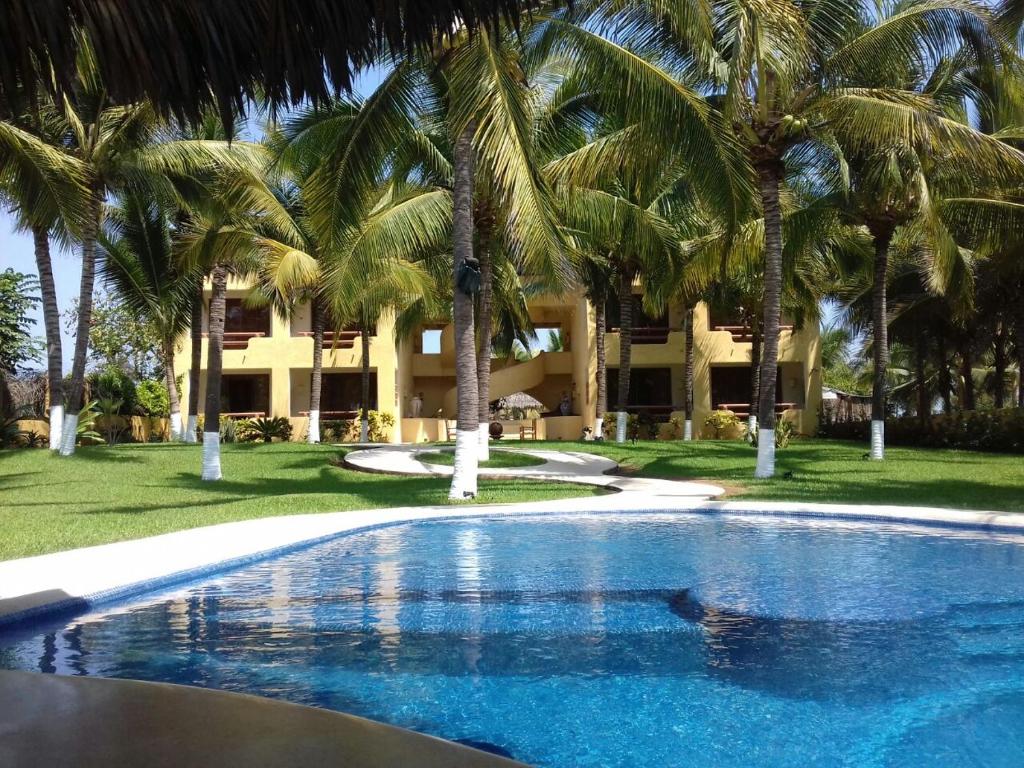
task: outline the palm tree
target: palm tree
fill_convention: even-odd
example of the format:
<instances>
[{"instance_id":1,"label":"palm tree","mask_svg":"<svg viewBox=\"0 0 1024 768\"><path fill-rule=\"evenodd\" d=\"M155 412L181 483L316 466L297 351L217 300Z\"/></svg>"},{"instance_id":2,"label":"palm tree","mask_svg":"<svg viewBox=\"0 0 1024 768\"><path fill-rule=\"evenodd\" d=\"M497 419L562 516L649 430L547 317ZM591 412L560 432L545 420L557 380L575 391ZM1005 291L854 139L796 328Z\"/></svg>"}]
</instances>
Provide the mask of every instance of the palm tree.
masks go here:
<instances>
[{"instance_id":1,"label":"palm tree","mask_svg":"<svg viewBox=\"0 0 1024 768\"><path fill-rule=\"evenodd\" d=\"M655 2L634 4L627 17L618 17L614 5L581 2L569 16L548 16L547 48L572 56L609 104L636 126L632 147L654 141L653 157L664 157L666 147L678 148L693 166L693 176L733 222L742 211L748 181L754 178L764 226L764 282L759 417L762 429L774 430L774 401L782 289L783 220L780 190L788 162L816 155L821 175L835 175L839 163L833 147L840 132L847 147L882 148L929 130L933 137L961 135L959 129L940 119L918 96L900 89L875 87L879 72L902 71L909 58L954 51L970 36L982 46L989 15L983 7L963 2L912 3L881 21L872 4L835 0L800 4L784 1L749 4L721 0L712 14L689 3L670 8ZM768 478L774 474L774 440L761 439L755 476ZM704 78L706 100L684 77ZM717 173L718 192L709 183L708 170ZM733 148L741 150L745 161L737 165ZM616 98L626 88L632 98Z\"/></svg>"},{"instance_id":2,"label":"palm tree","mask_svg":"<svg viewBox=\"0 0 1024 768\"><path fill-rule=\"evenodd\" d=\"M47 378L50 407L49 418L49 445L51 450L59 450L64 414L64 394L63 361L59 311L50 252L50 236L59 221L67 221L72 229L76 229L84 216L84 202L87 196L82 165L57 147L58 139L38 118L38 114L21 120L0 123L0 197L9 202L14 210L20 228L31 231L40 286L47 351Z\"/></svg>"},{"instance_id":3,"label":"palm tree","mask_svg":"<svg viewBox=\"0 0 1024 768\"><path fill-rule=\"evenodd\" d=\"M193 292L189 322L190 332L190 357L188 410L184 438L185 443L197 443L198 415L201 369L202 361L202 323L204 298L202 281Z\"/></svg>"},{"instance_id":4,"label":"palm tree","mask_svg":"<svg viewBox=\"0 0 1024 768\"><path fill-rule=\"evenodd\" d=\"M186 184L194 177L226 165L237 165L244 150L226 143L190 140L165 140L165 126L150 104L117 105L99 79L95 61L88 46L84 44L78 51L76 88L64 94L60 102L45 108L41 119L49 135L62 137L60 147L75 160L84 179L83 217L81 221L62 221L63 226L81 243L82 267L74 357L66 400L67 408L60 452L62 456L74 453L78 416L82 403L96 267L97 244L102 225L107 195L144 187L157 199L176 206L182 197L179 185Z\"/></svg>"},{"instance_id":5,"label":"palm tree","mask_svg":"<svg viewBox=\"0 0 1024 768\"><path fill-rule=\"evenodd\" d=\"M191 320L194 298L201 288L201 279L196 270L183 271L172 243L174 235L170 215L156 203L140 193L121 195L118 205L107 212L105 231L100 238L103 255L101 272L120 300L155 329L161 343L160 351L170 407L171 439L177 441L183 439L183 427L174 364L175 346Z\"/></svg>"}]
</instances>

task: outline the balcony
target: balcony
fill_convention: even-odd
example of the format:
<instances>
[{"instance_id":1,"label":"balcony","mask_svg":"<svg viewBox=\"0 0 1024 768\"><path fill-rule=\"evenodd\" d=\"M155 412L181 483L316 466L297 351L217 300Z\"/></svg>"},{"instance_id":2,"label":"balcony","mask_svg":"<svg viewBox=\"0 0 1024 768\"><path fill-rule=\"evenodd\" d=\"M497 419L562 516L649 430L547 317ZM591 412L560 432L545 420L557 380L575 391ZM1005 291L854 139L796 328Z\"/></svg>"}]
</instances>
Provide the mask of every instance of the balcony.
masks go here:
<instances>
[{"instance_id":1,"label":"balcony","mask_svg":"<svg viewBox=\"0 0 1024 768\"><path fill-rule=\"evenodd\" d=\"M360 330L345 330L340 332L328 331L324 331L324 345L329 348L344 349L353 349L360 336ZM310 331L303 331L296 334L299 337L305 337L312 338L314 332Z\"/></svg>"}]
</instances>

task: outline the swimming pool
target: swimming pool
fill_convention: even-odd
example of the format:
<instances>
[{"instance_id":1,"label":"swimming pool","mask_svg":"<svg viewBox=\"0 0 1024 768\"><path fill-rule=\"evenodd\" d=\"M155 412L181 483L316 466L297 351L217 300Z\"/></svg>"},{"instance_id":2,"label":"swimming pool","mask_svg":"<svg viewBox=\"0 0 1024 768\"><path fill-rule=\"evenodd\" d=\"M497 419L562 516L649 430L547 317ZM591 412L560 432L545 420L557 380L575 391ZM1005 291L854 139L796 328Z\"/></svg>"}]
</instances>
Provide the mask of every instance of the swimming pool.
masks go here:
<instances>
[{"instance_id":1,"label":"swimming pool","mask_svg":"<svg viewBox=\"0 0 1024 768\"><path fill-rule=\"evenodd\" d=\"M358 714L443 737L491 746L528 763L545 766L1020 766L1024 761L1024 550L1021 537L962 531L777 518L690 514L626 514L521 518L457 519L400 525L358 533L168 591L102 607L89 614L0 631L0 667L156 680L264 695Z\"/></svg>"}]
</instances>

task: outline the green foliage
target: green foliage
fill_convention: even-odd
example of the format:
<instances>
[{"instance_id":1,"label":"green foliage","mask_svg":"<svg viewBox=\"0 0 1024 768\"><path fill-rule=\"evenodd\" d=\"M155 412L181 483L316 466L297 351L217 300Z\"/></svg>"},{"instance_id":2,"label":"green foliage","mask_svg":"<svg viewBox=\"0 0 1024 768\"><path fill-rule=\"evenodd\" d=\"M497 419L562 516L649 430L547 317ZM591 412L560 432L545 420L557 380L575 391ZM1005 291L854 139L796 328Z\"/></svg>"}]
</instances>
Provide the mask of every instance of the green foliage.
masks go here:
<instances>
[{"instance_id":1,"label":"green foliage","mask_svg":"<svg viewBox=\"0 0 1024 768\"><path fill-rule=\"evenodd\" d=\"M80 445L95 445L103 443L103 436L96 430L97 419L99 415L97 408L97 403L94 401L86 404L79 413L76 436L76 442Z\"/></svg>"},{"instance_id":2,"label":"green foliage","mask_svg":"<svg viewBox=\"0 0 1024 768\"><path fill-rule=\"evenodd\" d=\"M792 440L796 435L796 428L792 422L784 419L777 421L774 430L774 435L776 448L781 449L787 448ZM758 446L760 431L759 426L752 429L748 429L744 436L744 440L754 448Z\"/></svg>"},{"instance_id":3,"label":"green foliage","mask_svg":"<svg viewBox=\"0 0 1024 768\"><path fill-rule=\"evenodd\" d=\"M147 380L140 383L135 389L138 407L143 414L153 417L168 417L170 408L169 397L166 386L162 381L152 380Z\"/></svg>"},{"instance_id":4,"label":"green foliage","mask_svg":"<svg viewBox=\"0 0 1024 768\"><path fill-rule=\"evenodd\" d=\"M368 424L369 440L372 442L386 442L389 438L388 431L395 425L395 418L391 413L375 411L368 411Z\"/></svg>"},{"instance_id":5,"label":"green foliage","mask_svg":"<svg viewBox=\"0 0 1024 768\"><path fill-rule=\"evenodd\" d=\"M990 452L1024 454L1024 409L1010 408L988 411L970 411L932 417L923 422L915 417L886 420L885 436L887 444L928 448L944 448ZM823 436L837 439L867 441L870 437L870 420L821 424L820 431Z\"/></svg>"},{"instance_id":6,"label":"green foliage","mask_svg":"<svg viewBox=\"0 0 1024 768\"><path fill-rule=\"evenodd\" d=\"M138 404L136 384L129 375L119 368L108 367L89 376L88 380L92 399L99 401L120 401L119 413L134 414Z\"/></svg>"},{"instance_id":7,"label":"green foliage","mask_svg":"<svg viewBox=\"0 0 1024 768\"><path fill-rule=\"evenodd\" d=\"M329 420L321 423L321 436L325 441L342 442L347 442L354 441L358 435L358 427L356 423L350 420L341 419L339 420Z\"/></svg>"},{"instance_id":8,"label":"green foliage","mask_svg":"<svg viewBox=\"0 0 1024 768\"><path fill-rule=\"evenodd\" d=\"M33 294L39 289L38 282L32 277L9 268L0 273L0 371L11 375L23 369L27 363L34 363L38 361L43 348L40 341L32 337L28 330L35 322L28 314L40 303L40 299Z\"/></svg>"},{"instance_id":9,"label":"green foliage","mask_svg":"<svg viewBox=\"0 0 1024 768\"><path fill-rule=\"evenodd\" d=\"M705 420L705 425L713 430L715 434L715 439L721 439L723 435L726 431L740 426L741 422L734 412L726 410L714 410L709 414Z\"/></svg>"},{"instance_id":10,"label":"green foliage","mask_svg":"<svg viewBox=\"0 0 1024 768\"><path fill-rule=\"evenodd\" d=\"M238 436L238 428L239 424L235 419L228 417L222 417L220 421L220 442L229 444L237 442ZM202 427L199 428L201 433Z\"/></svg>"},{"instance_id":11,"label":"green foliage","mask_svg":"<svg viewBox=\"0 0 1024 768\"><path fill-rule=\"evenodd\" d=\"M244 420L238 424L237 433L240 440L244 442L256 442L271 443L275 438L285 442L291 439L293 428L289 420L283 416L274 418L260 418Z\"/></svg>"},{"instance_id":12,"label":"green foliage","mask_svg":"<svg viewBox=\"0 0 1024 768\"><path fill-rule=\"evenodd\" d=\"M89 360L100 370L119 370L128 372L134 381L157 378L161 372L159 357L160 341L154 325L132 310L129 305L108 294L99 294L94 302L89 338ZM64 313L65 326L69 333L74 334L78 320L77 303Z\"/></svg>"},{"instance_id":13,"label":"green foliage","mask_svg":"<svg viewBox=\"0 0 1024 768\"><path fill-rule=\"evenodd\" d=\"M21 431L18 424L18 416L14 415L6 415L0 418L0 448L7 448L16 446L21 435Z\"/></svg>"},{"instance_id":14,"label":"green foliage","mask_svg":"<svg viewBox=\"0 0 1024 768\"><path fill-rule=\"evenodd\" d=\"M33 430L21 431L18 444L23 447L31 449L48 447L48 438L40 432Z\"/></svg>"}]
</instances>

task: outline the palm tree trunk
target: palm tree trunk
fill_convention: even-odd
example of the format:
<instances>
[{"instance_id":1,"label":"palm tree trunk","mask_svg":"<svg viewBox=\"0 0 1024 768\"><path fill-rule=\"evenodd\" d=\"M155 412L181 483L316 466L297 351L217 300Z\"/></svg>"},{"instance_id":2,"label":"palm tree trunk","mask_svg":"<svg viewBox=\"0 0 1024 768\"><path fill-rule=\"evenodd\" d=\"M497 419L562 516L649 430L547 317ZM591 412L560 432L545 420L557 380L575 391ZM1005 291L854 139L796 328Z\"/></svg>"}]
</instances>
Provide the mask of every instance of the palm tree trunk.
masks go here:
<instances>
[{"instance_id":1,"label":"palm tree trunk","mask_svg":"<svg viewBox=\"0 0 1024 768\"><path fill-rule=\"evenodd\" d=\"M684 323L685 328L684 403L684 441L691 441L693 437L693 401L695 362L694 335L694 307L691 305L686 308Z\"/></svg>"},{"instance_id":2,"label":"palm tree trunk","mask_svg":"<svg viewBox=\"0 0 1024 768\"><path fill-rule=\"evenodd\" d=\"M751 348L751 388L750 411L748 415L748 431L753 434L757 429L757 410L759 405L760 387L760 363L762 342L759 322L756 317L752 317L750 322L752 331Z\"/></svg>"},{"instance_id":3,"label":"palm tree trunk","mask_svg":"<svg viewBox=\"0 0 1024 768\"><path fill-rule=\"evenodd\" d=\"M207 373L203 443L202 479L213 481L221 480L220 439L221 382L222 377L224 330L226 310L226 297L227 269L218 263L212 270L212 291L209 316Z\"/></svg>"},{"instance_id":4,"label":"palm tree trunk","mask_svg":"<svg viewBox=\"0 0 1024 768\"><path fill-rule=\"evenodd\" d=\"M596 415L593 438L597 440L603 440L604 420L607 409L607 368L606 345L606 301L603 299L595 302L595 341L597 362L596 379L597 395L595 411Z\"/></svg>"},{"instance_id":5,"label":"palm tree trunk","mask_svg":"<svg viewBox=\"0 0 1024 768\"><path fill-rule=\"evenodd\" d=\"M973 337L973 331L969 327L964 329L959 338L959 350L961 366L962 389L961 406L961 411L972 411L976 409L975 388L973 374L973 351L972 347Z\"/></svg>"},{"instance_id":6,"label":"palm tree trunk","mask_svg":"<svg viewBox=\"0 0 1024 768\"><path fill-rule=\"evenodd\" d=\"M1017 367L1017 408L1024 408L1024 302L1018 299L1017 304L1017 310L1015 334L1016 357ZM1024 282L1020 286L1024 290ZM1017 296L1024 294L1023 290Z\"/></svg>"},{"instance_id":7,"label":"palm tree trunk","mask_svg":"<svg viewBox=\"0 0 1024 768\"><path fill-rule=\"evenodd\" d=\"M47 350L47 375L49 398L49 450L59 450L64 417L64 393L62 363L62 345L60 329L60 315L52 269L48 232L45 227L33 226L32 230L36 263L39 277Z\"/></svg>"},{"instance_id":8,"label":"palm tree trunk","mask_svg":"<svg viewBox=\"0 0 1024 768\"><path fill-rule=\"evenodd\" d=\"M632 288L634 271L631 267L624 265L620 274L619 296L620 310L620 354L618 374L618 392L616 436L616 442L625 443L627 435L627 410L629 399L633 323L632 322L633 299Z\"/></svg>"},{"instance_id":9,"label":"palm tree trunk","mask_svg":"<svg viewBox=\"0 0 1024 768\"><path fill-rule=\"evenodd\" d=\"M926 378L926 365L928 350L928 342L924 329L918 326L916 331L915 360L918 402L917 407L918 417L922 427L926 425L931 413L931 401Z\"/></svg>"},{"instance_id":10,"label":"palm tree trunk","mask_svg":"<svg viewBox=\"0 0 1024 768\"><path fill-rule=\"evenodd\" d=\"M322 304L322 299L318 295L313 297L311 304L311 326L313 342L313 355L311 381L309 420L307 442L315 445L321 441L320 430L320 410L322 391L323 348L326 317Z\"/></svg>"},{"instance_id":11,"label":"palm tree trunk","mask_svg":"<svg viewBox=\"0 0 1024 768\"><path fill-rule=\"evenodd\" d=\"M174 339L165 342L163 354L165 373L165 384L168 390L169 402L170 430L172 441L181 441L183 437L183 428L180 409L180 400L177 385L174 363Z\"/></svg>"},{"instance_id":12,"label":"palm tree trunk","mask_svg":"<svg viewBox=\"0 0 1024 768\"><path fill-rule=\"evenodd\" d=\"M96 250L100 221L102 201L99 189L94 186L90 195L88 216L82 232L82 266L75 345L70 382L67 391L66 406L68 410L65 416L60 455L65 456L73 455L77 436L78 414L85 404L83 400L86 364L92 315L96 260Z\"/></svg>"},{"instance_id":13,"label":"palm tree trunk","mask_svg":"<svg viewBox=\"0 0 1024 768\"><path fill-rule=\"evenodd\" d=\"M360 410L360 442L364 444L369 442L369 418L370 386L370 343L367 323L365 317L360 324L361 356L361 387Z\"/></svg>"},{"instance_id":14,"label":"palm tree trunk","mask_svg":"<svg viewBox=\"0 0 1024 768\"><path fill-rule=\"evenodd\" d=\"M189 390L188 415L184 439L186 443L195 443L197 439L198 416L202 354L202 323L204 298L202 281L201 280L192 301L190 327L191 352L189 376Z\"/></svg>"},{"instance_id":15,"label":"palm tree trunk","mask_svg":"<svg viewBox=\"0 0 1024 768\"><path fill-rule=\"evenodd\" d=\"M1005 379L1007 366L1006 343L1005 325L1001 320L997 320L997 328L994 338L994 372L995 376L994 389L994 408L1001 409L1005 406L1006 392Z\"/></svg>"},{"instance_id":16,"label":"palm tree trunk","mask_svg":"<svg viewBox=\"0 0 1024 768\"><path fill-rule=\"evenodd\" d=\"M458 405L454 467L449 497L454 500L476 497L479 445L478 431L479 427L479 401L472 297L463 293L459 286L459 271L465 263L473 258L473 206L474 166L472 143L475 128L471 122L456 139L454 150L453 219L453 280L454 284L453 317L455 335L456 377Z\"/></svg>"},{"instance_id":17,"label":"palm tree trunk","mask_svg":"<svg viewBox=\"0 0 1024 768\"><path fill-rule=\"evenodd\" d=\"M480 462L489 460L490 382L491 364L493 273L491 257L488 248L482 247L478 255L481 275L481 289L479 299L479 315L477 325L478 340L477 357L478 402L480 427L478 433Z\"/></svg>"},{"instance_id":18,"label":"palm tree trunk","mask_svg":"<svg viewBox=\"0 0 1024 768\"><path fill-rule=\"evenodd\" d=\"M875 460L884 460L884 430L886 410L886 379L889 356L887 325L887 297L886 292L888 264L888 252L892 234L891 228L883 228L873 233L875 252L872 296L873 354L873 379L870 459Z\"/></svg>"},{"instance_id":19,"label":"palm tree trunk","mask_svg":"<svg viewBox=\"0 0 1024 768\"><path fill-rule=\"evenodd\" d=\"M951 387L945 330L943 326L939 325L936 332L936 353L937 361L939 394L943 404L943 413L949 415L952 411Z\"/></svg>"},{"instance_id":20,"label":"palm tree trunk","mask_svg":"<svg viewBox=\"0 0 1024 768\"><path fill-rule=\"evenodd\" d=\"M785 171L782 160L768 160L757 165L765 231L765 250L763 307L764 317L762 325L763 342L762 346L758 418L760 430L755 478L771 478L775 472L775 401L781 305L782 273L782 220L779 196L780 185Z\"/></svg>"}]
</instances>

